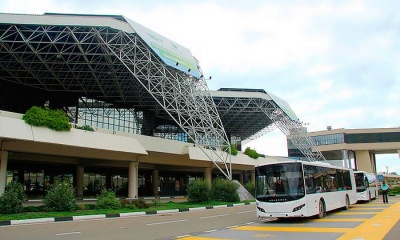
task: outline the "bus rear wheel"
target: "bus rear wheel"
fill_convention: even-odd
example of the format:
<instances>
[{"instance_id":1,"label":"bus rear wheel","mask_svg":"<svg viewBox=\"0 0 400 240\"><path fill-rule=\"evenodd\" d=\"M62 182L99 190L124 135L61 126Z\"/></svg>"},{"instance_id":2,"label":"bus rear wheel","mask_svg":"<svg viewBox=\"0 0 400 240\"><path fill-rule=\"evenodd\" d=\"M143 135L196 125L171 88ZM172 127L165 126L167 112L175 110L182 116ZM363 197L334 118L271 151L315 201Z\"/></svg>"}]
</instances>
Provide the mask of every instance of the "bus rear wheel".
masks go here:
<instances>
[{"instance_id":1,"label":"bus rear wheel","mask_svg":"<svg viewBox=\"0 0 400 240\"><path fill-rule=\"evenodd\" d=\"M321 219L322 218L325 216L326 216L326 211L324 201L321 199L320 199L318 207L319 211L317 215L317 218Z\"/></svg>"},{"instance_id":2,"label":"bus rear wheel","mask_svg":"<svg viewBox=\"0 0 400 240\"><path fill-rule=\"evenodd\" d=\"M344 210L348 210L350 207L350 203L348 195L346 195L345 202L345 206L343 208Z\"/></svg>"}]
</instances>

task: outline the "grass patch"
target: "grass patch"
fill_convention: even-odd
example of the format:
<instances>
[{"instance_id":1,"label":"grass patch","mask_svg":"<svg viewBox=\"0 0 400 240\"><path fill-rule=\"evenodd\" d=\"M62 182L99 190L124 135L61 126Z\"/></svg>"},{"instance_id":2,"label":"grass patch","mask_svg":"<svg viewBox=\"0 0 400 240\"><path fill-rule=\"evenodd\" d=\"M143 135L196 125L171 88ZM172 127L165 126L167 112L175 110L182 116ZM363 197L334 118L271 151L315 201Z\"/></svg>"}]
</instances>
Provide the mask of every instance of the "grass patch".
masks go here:
<instances>
[{"instance_id":1,"label":"grass patch","mask_svg":"<svg viewBox=\"0 0 400 240\"><path fill-rule=\"evenodd\" d=\"M151 204L149 208L141 209L124 208L114 209L89 209L93 207L89 205L84 205L83 210L79 210L64 212L48 212L44 211L42 206L36 207L25 207L24 212L16 214L0 214L0 221L9 220L16 220L31 219L42 218L63 217L67 217L89 215L112 214L120 213L154 211L165 210L178 209L191 208L224 205L240 203L251 202L253 201L234 202L236 203L229 202L215 201L211 201L199 203L189 202L174 202L170 201L170 202L155 204L157 205Z\"/></svg>"}]
</instances>

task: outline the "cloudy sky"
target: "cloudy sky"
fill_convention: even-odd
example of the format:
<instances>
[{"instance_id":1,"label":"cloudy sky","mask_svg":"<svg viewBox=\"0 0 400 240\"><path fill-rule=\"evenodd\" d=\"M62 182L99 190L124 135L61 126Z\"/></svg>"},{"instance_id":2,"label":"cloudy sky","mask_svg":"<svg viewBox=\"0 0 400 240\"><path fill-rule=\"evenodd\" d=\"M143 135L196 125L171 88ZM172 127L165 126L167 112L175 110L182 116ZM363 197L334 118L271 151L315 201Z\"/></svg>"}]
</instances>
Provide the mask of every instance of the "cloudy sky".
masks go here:
<instances>
[{"instance_id":1,"label":"cloudy sky","mask_svg":"<svg viewBox=\"0 0 400 240\"><path fill-rule=\"evenodd\" d=\"M207 82L211 91L223 87L264 89L286 100L301 120L308 124L308 131L325 130L328 125L334 128L371 128L400 127L400 24L400 1L360 1L346 0L318 1L282 0L278 1L258 0L171 0L165 1L147 0L79 1L1 0L0 5L0 12L16 13L42 14L46 12L62 13L109 14L123 15L188 48L199 61L205 76L212 76L212 80ZM286 137L277 130L247 145L261 153L269 155L278 155L287 156ZM378 171L385 170L387 164L390 172L400 172L400 158L396 155L378 155Z\"/></svg>"}]
</instances>

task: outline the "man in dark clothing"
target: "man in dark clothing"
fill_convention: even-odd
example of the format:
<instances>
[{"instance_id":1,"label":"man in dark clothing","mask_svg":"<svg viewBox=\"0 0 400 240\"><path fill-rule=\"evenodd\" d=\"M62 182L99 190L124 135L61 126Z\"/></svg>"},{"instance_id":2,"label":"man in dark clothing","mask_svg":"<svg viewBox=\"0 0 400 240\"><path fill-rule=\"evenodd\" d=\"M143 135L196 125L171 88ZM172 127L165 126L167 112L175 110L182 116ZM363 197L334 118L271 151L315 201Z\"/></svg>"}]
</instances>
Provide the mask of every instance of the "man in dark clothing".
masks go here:
<instances>
[{"instance_id":1,"label":"man in dark clothing","mask_svg":"<svg viewBox=\"0 0 400 240\"><path fill-rule=\"evenodd\" d=\"M276 183L275 184L275 192L278 193L284 193L285 191L284 186L282 180L283 179L278 179Z\"/></svg>"}]
</instances>

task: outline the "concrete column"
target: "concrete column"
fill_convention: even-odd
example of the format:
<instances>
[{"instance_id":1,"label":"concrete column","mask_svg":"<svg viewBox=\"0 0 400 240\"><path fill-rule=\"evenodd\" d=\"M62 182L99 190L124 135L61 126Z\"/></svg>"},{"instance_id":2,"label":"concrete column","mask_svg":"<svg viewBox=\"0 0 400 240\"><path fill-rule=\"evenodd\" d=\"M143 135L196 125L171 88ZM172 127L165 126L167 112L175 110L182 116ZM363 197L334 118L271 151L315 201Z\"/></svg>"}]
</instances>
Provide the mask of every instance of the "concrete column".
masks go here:
<instances>
[{"instance_id":1,"label":"concrete column","mask_svg":"<svg viewBox=\"0 0 400 240\"><path fill-rule=\"evenodd\" d=\"M84 167L80 165L79 164L76 168L76 190L77 198L82 198L83 196L83 191L84 173Z\"/></svg>"},{"instance_id":2,"label":"concrete column","mask_svg":"<svg viewBox=\"0 0 400 240\"><path fill-rule=\"evenodd\" d=\"M129 163L128 178L128 198L138 198L138 169L139 163L137 162L131 162Z\"/></svg>"},{"instance_id":3,"label":"concrete column","mask_svg":"<svg viewBox=\"0 0 400 240\"><path fill-rule=\"evenodd\" d=\"M159 194L159 173L158 169L154 169L152 172L152 182L153 196L158 196Z\"/></svg>"},{"instance_id":4,"label":"concrete column","mask_svg":"<svg viewBox=\"0 0 400 240\"><path fill-rule=\"evenodd\" d=\"M370 158L371 162L371 166L372 170L373 173L377 173L376 164L376 154L374 153L371 154L371 160Z\"/></svg>"},{"instance_id":5,"label":"concrete column","mask_svg":"<svg viewBox=\"0 0 400 240\"><path fill-rule=\"evenodd\" d=\"M355 151L355 157L357 164L358 170L361 170L369 172L373 172L371 164L371 156L369 151L367 150L364 150L360 151Z\"/></svg>"},{"instance_id":6,"label":"concrete column","mask_svg":"<svg viewBox=\"0 0 400 240\"><path fill-rule=\"evenodd\" d=\"M240 182L243 186L244 182L244 175L243 171L240 175Z\"/></svg>"},{"instance_id":7,"label":"concrete column","mask_svg":"<svg viewBox=\"0 0 400 240\"><path fill-rule=\"evenodd\" d=\"M8 151L6 151L2 150L0 153L0 196L3 195L7 182L6 184L7 174L8 154Z\"/></svg>"},{"instance_id":8,"label":"concrete column","mask_svg":"<svg viewBox=\"0 0 400 240\"><path fill-rule=\"evenodd\" d=\"M350 168L350 166L349 162L350 164L349 160L350 162L348 155L347 150L343 149L345 150L342 150L342 158L344 162L344 167L349 168Z\"/></svg>"},{"instance_id":9,"label":"concrete column","mask_svg":"<svg viewBox=\"0 0 400 240\"><path fill-rule=\"evenodd\" d=\"M204 170L204 179L211 187L212 181L212 168L210 167L206 167Z\"/></svg>"},{"instance_id":10,"label":"concrete column","mask_svg":"<svg viewBox=\"0 0 400 240\"><path fill-rule=\"evenodd\" d=\"M255 184L255 171L251 171L251 183Z\"/></svg>"}]
</instances>

